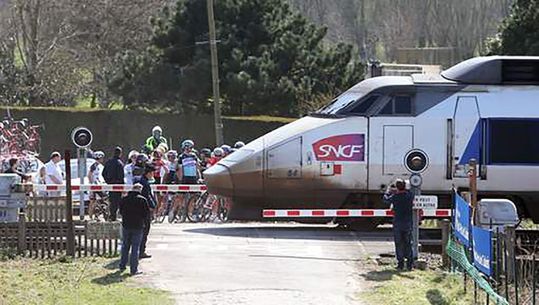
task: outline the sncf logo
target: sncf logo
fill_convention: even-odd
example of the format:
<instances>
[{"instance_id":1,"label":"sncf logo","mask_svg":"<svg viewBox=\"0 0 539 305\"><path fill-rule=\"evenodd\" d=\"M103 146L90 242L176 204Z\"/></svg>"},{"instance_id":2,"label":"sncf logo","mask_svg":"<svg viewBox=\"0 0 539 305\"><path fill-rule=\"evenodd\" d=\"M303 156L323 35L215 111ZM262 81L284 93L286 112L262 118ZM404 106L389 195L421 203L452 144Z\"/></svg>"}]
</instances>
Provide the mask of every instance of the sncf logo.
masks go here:
<instances>
[{"instance_id":1,"label":"sncf logo","mask_svg":"<svg viewBox=\"0 0 539 305\"><path fill-rule=\"evenodd\" d=\"M346 135L342 135L325 138L313 143L313 148L317 161L364 161L364 134L348 134Z\"/></svg>"}]
</instances>

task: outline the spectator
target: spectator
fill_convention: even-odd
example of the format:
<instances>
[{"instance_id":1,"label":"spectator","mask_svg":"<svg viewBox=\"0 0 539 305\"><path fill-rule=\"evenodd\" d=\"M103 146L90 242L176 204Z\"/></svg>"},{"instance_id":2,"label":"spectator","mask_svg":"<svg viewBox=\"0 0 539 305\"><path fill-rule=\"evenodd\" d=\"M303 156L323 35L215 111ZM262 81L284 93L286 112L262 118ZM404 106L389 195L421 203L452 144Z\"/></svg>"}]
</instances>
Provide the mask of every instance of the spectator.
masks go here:
<instances>
[{"instance_id":1,"label":"spectator","mask_svg":"<svg viewBox=\"0 0 539 305\"><path fill-rule=\"evenodd\" d=\"M141 193L144 198L146 198L147 202L150 212L144 221L144 228L142 240L140 247L139 258L149 258L152 256L146 253L146 248L147 238L149 234L151 223L151 211L156 208L156 200L153 195L149 181L153 178L155 167L151 163L147 163L144 170L144 174L139 178L135 178L135 183L139 183L143 186Z\"/></svg>"},{"instance_id":2,"label":"spectator","mask_svg":"<svg viewBox=\"0 0 539 305\"><path fill-rule=\"evenodd\" d=\"M104 165L103 174L104 179L107 184L124 184L124 166L121 160L122 150L120 147L115 147L113 158L109 159ZM121 196L121 192L110 192L110 220L114 222L117 218L117 213Z\"/></svg>"},{"instance_id":3,"label":"spectator","mask_svg":"<svg viewBox=\"0 0 539 305\"><path fill-rule=\"evenodd\" d=\"M141 194L143 186L138 183L133 186L133 190L129 192L127 196L122 198L120 202L120 213L122 216L122 234L123 238L122 242L121 257L119 267L122 272L126 269L130 250L131 250L130 263L130 274L133 275L141 274L138 270L139 251L143 235L144 224L149 214L148 204L146 199Z\"/></svg>"},{"instance_id":4,"label":"spectator","mask_svg":"<svg viewBox=\"0 0 539 305\"><path fill-rule=\"evenodd\" d=\"M63 173L58 163L61 161L61 156L59 152L53 152L50 157L50 161L45 164L46 174L45 179L45 183L48 184L63 184Z\"/></svg>"},{"instance_id":5,"label":"spectator","mask_svg":"<svg viewBox=\"0 0 539 305\"><path fill-rule=\"evenodd\" d=\"M19 161L18 158L12 158L10 159L9 160L9 168L4 172L7 173L16 174L20 176L23 183L28 182L28 181L31 177L32 176L26 175L22 172L23 171L18 170L19 165Z\"/></svg>"},{"instance_id":6,"label":"spectator","mask_svg":"<svg viewBox=\"0 0 539 305\"><path fill-rule=\"evenodd\" d=\"M389 188L384 197L384 201L392 206L392 209L394 213L393 222L393 229L397 263L397 270L404 270L404 261L406 258L406 269L411 270L413 266L412 247L411 243L412 231L412 224L413 204L414 196L411 191L406 190L404 180L398 178L395 183L396 188Z\"/></svg>"},{"instance_id":7,"label":"spectator","mask_svg":"<svg viewBox=\"0 0 539 305\"><path fill-rule=\"evenodd\" d=\"M128 158L128 163L125 165L124 170L124 176L125 184L130 185L132 185L134 177L133 173L137 158L139 154L137 151L133 150L129 153Z\"/></svg>"}]
</instances>

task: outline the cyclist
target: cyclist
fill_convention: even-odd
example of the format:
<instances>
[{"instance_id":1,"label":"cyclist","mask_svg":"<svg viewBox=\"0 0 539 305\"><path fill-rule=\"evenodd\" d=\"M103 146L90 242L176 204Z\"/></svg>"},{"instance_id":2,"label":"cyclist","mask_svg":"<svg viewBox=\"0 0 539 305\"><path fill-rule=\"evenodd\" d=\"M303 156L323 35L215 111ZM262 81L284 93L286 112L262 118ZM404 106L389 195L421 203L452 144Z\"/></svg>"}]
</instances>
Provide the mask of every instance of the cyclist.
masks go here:
<instances>
[{"instance_id":1,"label":"cyclist","mask_svg":"<svg viewBox=\"0 0 539 305\"><path fill-rule=\"evenodd\" d=\"M160 149L155 149L153 153L152 163L155 169L154 174L154 184L161 184L162 182L162 178L168 174L168 168L165 161L162 157L163 157L163 151Z\"/></svg>"},{"instance_id":2,"label":"cyclist","mask_svg":"<svg viewBox=\"0 0 539 305\"><path fill-rule=\"evenodd\" d=\"M183 141L181 145L182 153L179 157L178 160L180 168L178 172L180 180L182 184L197 184L198 180L200 176L199 170L200 162L197 156L193 151L194 147L194 142L188 139Z\"/></svg>"},{"instance_id":3,"label":"cyclist","mask_svg":"<svg viewBox=\"0 0 539 305\"><path fill-rule=\"evenodd\" d=\"M137 158L139 154L137 151L133 150L129 152L128 157L128 162L124 167L124 176L125 184L129 185L133 185L133 181L134 177L133 173L135 166Z\"/></svg>"},{"instance_id":4,"label":"cyclist","mask_svg":"<svg viewBox=\"0 0 539 305\"><path fill-rule=\"evenodd\" d=\"M223 158L225 154L223 149L219 147L216 147L213 151L212 156L209 161L208 168L211 166L215 165L218 162Z\"/></svg>"},{"instance_id":5,"label":"cyclist","mask_svg":"<svg viewBox=\"0 0 539 305\"><path fill-rule=\"evenodd\" d=\"M135 161L135 164L133 168L133 177L134 181L138 178L139 178L144 174L144 170L149 160L148 156L146 154L142 153L137 156L137 157Z\"/></svg>"},{"instance_id":6,"label":"cyclist","mask_svg":"<svg viewBox=\"0 0 539 305\"><path fill-rule=\"evenodd\" d=\"M104 184L104 179L102 175L103 170L104 166L103 165L105 156L104 152L100 151L95 151L94 156L95 161L90 167L87 177L90 184ZM106 195L102 192L89 192L89 205L88 209L90 219L93 218L96 201L98 195L101 199Z\"/></svg>"},{"instance_id":7,"label":"cyclist","mask_svg":"<svg viewBox=\"0 0 539 305\"><path fill-rule=\"evenodd\" d=\"M144 146L144 150L146 153L150 153L154 151L159 145L165 143L163 144L167 145L167 141L165 137L162 136L162 128L159 126L155 126L152 130L152 136L148 137L146 141Z\"/></svg>"},{"instance_id":8,"label":"cyclist","mask_svg":"<svg viewBox=\"0 0 539 305\"><path fill-rule=\"evenodd\" d=\"M224 156L222 157L225 157L229 155L231 152L232 154L232 150L231 146L227 145L228 144L223 144L221 147L221 148L224 152Z\"/></svg>"},{"instance_id":9,"label":"cyclist","mask_svg":"<svg viewBox=\"0 0 539 305\"><path fill-rule=\"evenodd\" d=\"M245 143L242 141L237 141L234 145L232 149L232 152L234 152L245 146Z\"/></svg>"},{"instance_id":10,"label":"cyclist","mask_svg":"<svg viewBox=\"0 0 539 305\"><path fill-rule=\"evenodd\" d=\"M179 167L178 162L178 155L177 151L173 150L171 150L166 153L167 158L167 162L166 162L168 170L168 174L165 175L163 181L164 184L173 184L177 183L177 172Z\"/></svg>"},{"instance_id":11,"label":"cyclist","mask_svg":"<svg viewBox=\"0 0 539 305\"><path fill-rule=\"evenodd\" d=\"M203 148L200 152L200 171L202 172L206 169L208 168L211 157L212 152L211 149L207 148Z\"/></svg>"}]
</instances>

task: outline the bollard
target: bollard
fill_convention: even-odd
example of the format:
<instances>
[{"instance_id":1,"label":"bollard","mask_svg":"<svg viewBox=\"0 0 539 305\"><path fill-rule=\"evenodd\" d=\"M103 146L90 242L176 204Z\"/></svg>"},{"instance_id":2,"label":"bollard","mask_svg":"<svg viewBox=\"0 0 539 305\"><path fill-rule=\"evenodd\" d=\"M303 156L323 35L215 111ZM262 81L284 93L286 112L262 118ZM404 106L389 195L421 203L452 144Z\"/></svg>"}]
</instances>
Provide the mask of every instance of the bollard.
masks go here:
<instances>
[{"instance_id":1,"label":"bollard","mask_svg":"<svg viewBox=\"0 0 539 305\"><path fill-rule=\"evenodd\" d=\"M442 235L442 266L445 268L449 267L449 257L447 253L447 245L449 241L450 231L450 221L447 219L443 219L441 223Z\"/></svg>"}]
</instances>

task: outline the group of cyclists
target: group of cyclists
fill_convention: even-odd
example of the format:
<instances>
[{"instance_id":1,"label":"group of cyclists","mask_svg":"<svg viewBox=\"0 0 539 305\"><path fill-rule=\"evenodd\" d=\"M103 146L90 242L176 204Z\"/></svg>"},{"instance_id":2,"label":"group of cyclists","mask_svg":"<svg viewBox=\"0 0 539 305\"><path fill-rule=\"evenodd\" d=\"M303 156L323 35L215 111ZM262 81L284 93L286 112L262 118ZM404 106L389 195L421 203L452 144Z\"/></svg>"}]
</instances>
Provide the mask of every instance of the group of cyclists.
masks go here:
<instances>
[{"instance_id":1,"label":"group of cyclists","mask_svg":"<svg viewBox=\"0 0 539 305\"><path fill-rule=\"evenodd\" d=\"M212 166L228 155L245 145L242 141L236 142L233 147L226 145L219 146L212 149L208 148L196 149L194 141L190 139L186 139L181 142L179 151L169 148L167 141L160 126L155 126L152 130L152 134L146 141L141 151L133 150L129 152L127 162L124 168L124 176L125 184L132 185L137 176L141 176L144 172L145 167L150 164L154 167L152 184L203 184L203 171ZM205 193L159 193L155 195L157 205L154 211L154 220L162 222L167 217L169 222L190 220L196 222L209 220L218 216L221 220L226 220L231 203L228 199L215 196ZM93 153L95 161L88 173L89 184L100 184L104 183L102 176L103 166L105 155L102 151L97 151ZM96 205L91 202L97 200L95 194L90 199L90 206Z\"/></svg>"}]
</instances>

